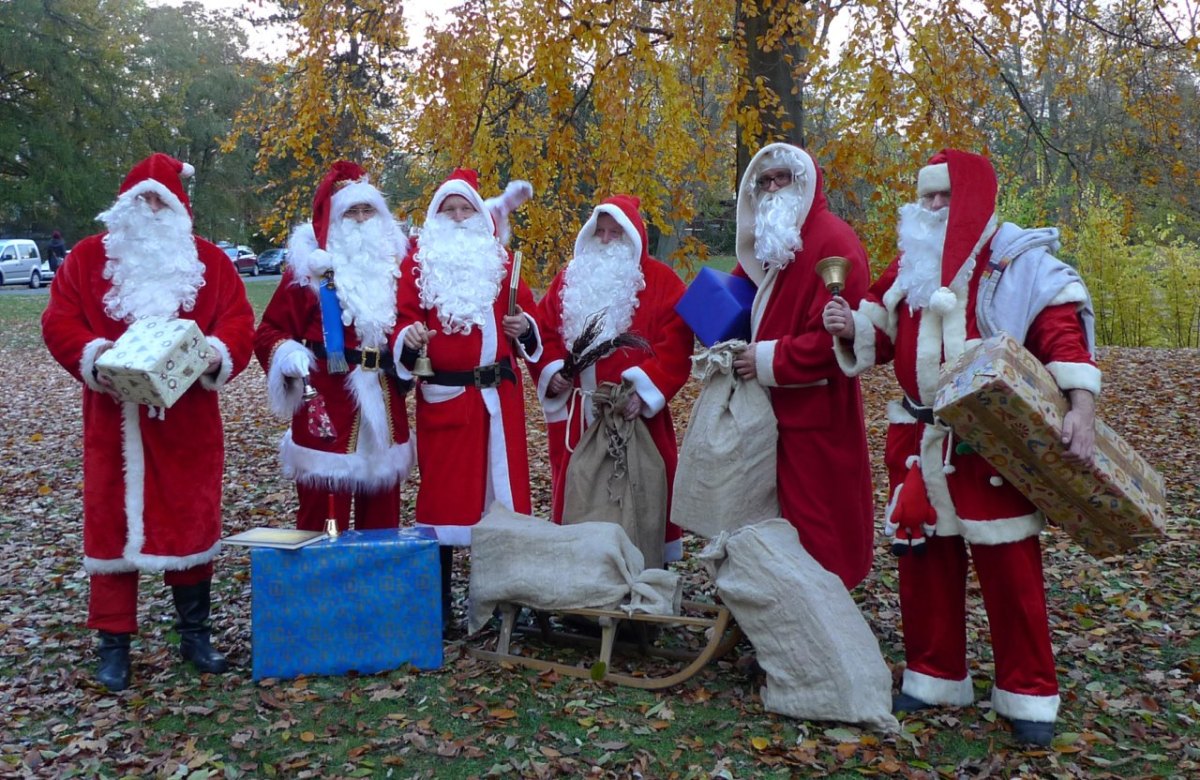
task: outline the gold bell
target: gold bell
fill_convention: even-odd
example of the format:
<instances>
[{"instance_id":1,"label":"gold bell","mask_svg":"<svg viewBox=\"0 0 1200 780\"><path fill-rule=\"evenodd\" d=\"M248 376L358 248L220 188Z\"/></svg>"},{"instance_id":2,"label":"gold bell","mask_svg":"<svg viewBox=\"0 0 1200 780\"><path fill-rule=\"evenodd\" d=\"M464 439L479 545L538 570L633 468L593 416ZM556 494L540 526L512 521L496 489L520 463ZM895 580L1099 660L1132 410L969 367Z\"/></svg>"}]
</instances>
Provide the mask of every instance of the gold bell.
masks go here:
<instances>
[{"instance_id":1,"label":"gold bell","mask_svg":"<svg viewBox=\"0 0 1200 780\"><path fill-rule=\"evenodd\" d=\"M432 364L427 353L427 347L422 347L419 355L414 364L412 374L417 377L423 378L427 378L434 375Z\"/></svg>"},{"instance_id":2,"label":"gold bell","mask_svg":"<svg viewBox=\"0 0 1200 780\"><path fill-rule=\"evenodd\" d=\"M303 382L303 389L302 398L304 402L310 401L316 397L318 393L306 379Z\"/></svg>"},{"instance_id":3,"label":"gold bell","mask_svg":"<svg viewBox=\"0 0 1200 780\"><path fill-rule=\"evenodd\" d=\"M845 283L849 268L849 264L846 258L838 256L832 256L820 260L815 267L815 272L820 276L829 292L833 295L840 295Z\"/></svg>"}]
</instances>

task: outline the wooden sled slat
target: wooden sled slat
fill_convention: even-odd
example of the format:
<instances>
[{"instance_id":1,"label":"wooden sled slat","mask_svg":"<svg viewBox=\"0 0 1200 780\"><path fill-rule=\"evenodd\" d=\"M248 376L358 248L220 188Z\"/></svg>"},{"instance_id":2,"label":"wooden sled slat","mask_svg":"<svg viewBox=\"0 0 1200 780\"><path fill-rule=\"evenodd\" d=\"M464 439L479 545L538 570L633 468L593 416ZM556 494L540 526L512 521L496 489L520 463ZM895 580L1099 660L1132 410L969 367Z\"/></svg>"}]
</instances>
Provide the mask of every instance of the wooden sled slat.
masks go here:
<instances>
[{"instance_id":1,"label":"wooden sled slat","mask_svg":"<svg viewBox=\"0 0 1200 780\"><path fill-rule=\"evenodd\" d=\"M641 614L628 615L624 611L595 609L551 610L556 614L581 616L600 620L600 638L552 630L543 622L540 632L531 630L530 635L551 643L599 646L599 661L603 675L594 674L595 665L584 666L514 654L510 651L519 606L512 604L501 605L501 628L495 651L469 647L465 651L473 658L501 663L510 663L541 671L551 670L564 675L581 678L592 678L637 688L654 690L671 687L690 679L711 661L721 657L734 647L741 635L727 608L720 605L689 601L683 603L683 609L708 614L712 617L685 615L668 616ZM657 647L647 643L635 644L616 641L617 628L623 620L633 623L700 627L710 630L709 641L698 653L674 648ZM614 649L655 657L689 662L684 668L666 677L639 676L611 671L611 661Z\"/></svg>"}]
</instances>

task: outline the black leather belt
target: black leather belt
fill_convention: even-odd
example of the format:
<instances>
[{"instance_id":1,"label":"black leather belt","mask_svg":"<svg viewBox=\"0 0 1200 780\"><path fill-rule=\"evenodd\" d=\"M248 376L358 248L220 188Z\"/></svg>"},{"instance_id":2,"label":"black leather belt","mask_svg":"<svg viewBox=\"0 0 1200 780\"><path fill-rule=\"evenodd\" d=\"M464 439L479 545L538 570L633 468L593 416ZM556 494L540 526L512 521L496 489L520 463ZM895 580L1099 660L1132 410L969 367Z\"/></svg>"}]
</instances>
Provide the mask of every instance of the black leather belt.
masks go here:
<instances>
[{"instance_id":1,"label":"black leather belt","mask_svg":"<svg viewBox=\"0 0 1200 780\"><path fill-rule=\"evenodd\" d=\"M908 413L918 420L928 425L932 425L936 424L936 418L931 407L917 405L906 396L902 397L902 406Z\"/></svg>"},{"instance_id":2,"label":"black leather belt","mask_svg":"<svg viewBox=\"0 0 1200 780\"><path fill-rule=\"evenodd\" d=\"M362 369L370 371L381 370L390 376L397 376L395 363L391 351L366 348L362 350L354 349L343 349L347 364L360 365ZM306 340L302 343L311 350L318 359L327 359L327 354L323 343Z\"/></svg>"},{"instance_id":3,"label":"black leather belt","mask_svg":"<svg viewBox=\"0 0 1200 780\"><path fill-rule=\"evenodd\" d=\"M433 375L422 380L426 383L449 386L472 386L482 389L499 387L504 379L516 383L516 375L512 367L510 359L506 357L502 361L484 366L479 366L469 371L435 371Z\"/></svg>"}]
</instances>

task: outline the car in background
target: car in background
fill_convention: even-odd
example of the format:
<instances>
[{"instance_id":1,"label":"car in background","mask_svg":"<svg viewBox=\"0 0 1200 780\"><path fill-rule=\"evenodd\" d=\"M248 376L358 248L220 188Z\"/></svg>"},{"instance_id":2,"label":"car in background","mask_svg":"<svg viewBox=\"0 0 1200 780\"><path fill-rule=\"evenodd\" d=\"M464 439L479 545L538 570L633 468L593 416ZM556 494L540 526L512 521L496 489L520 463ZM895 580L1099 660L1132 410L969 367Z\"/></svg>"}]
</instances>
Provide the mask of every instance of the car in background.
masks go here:
<instances>
[{"instance_id":1,"label":"car in background","mask_svg":"<svg viewBox=\"0 0 1200 780\"><path fill-rule=\"evenodd\" d=\"M0 238L0 285L15 284L26 284L33 289L41 288L44 278L42 271L42 258L35 242L27 239Z\"/></svg>"},{"instance_id":2,"label":"car in background","mask_svg":"<svg viewBox=\"0 0 1200 780\"><path fill-rule=\"evenodd\" d=\"M248 246L223 243L219 245L235 265L239 273L247 273L252 276L259 276L258 257Z\"/></svg>"},{"instance_id":3,"label":"car in background","mask_svg":"<svg viewBox=\"0 0 1200 780\"><path fill-rule=\"evenodd\" d=\"M270 248L259 255L257 260L258 268L261 273L278 274L282 273L287 261L288 251L286 248Z\"/></svg>"}]
</instances>

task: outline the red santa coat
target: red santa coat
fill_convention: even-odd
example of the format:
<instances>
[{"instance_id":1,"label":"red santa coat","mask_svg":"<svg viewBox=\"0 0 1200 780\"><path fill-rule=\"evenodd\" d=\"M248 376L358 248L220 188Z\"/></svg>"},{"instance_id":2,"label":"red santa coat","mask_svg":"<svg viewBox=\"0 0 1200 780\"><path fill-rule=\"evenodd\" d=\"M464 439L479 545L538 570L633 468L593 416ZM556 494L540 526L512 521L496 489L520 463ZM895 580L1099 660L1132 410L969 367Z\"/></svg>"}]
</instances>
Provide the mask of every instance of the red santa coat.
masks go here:
<instances>
[{"instance_id":1,"label":"red santa coat","mask_svg":"<svg viewBox=\"0 0 1200 780\"><path fill-rule=\"evenodd\" d=\"M307 485L343 492L378 491L391 488L407 478L414 460L406 406L398 381L379 370L363 369L361 365L352 365L346 374L329 374L326 359L313 359L308 382L323 399L335 432L334 439L324 439L309 430L308 411L302 400L303 385L283 376L280 366L291 351L307 349L303 342L320 343L324 341L317 283L304 267L291 264L285 272L255 334L255 352L268 376L268 393L274 411L293 419L281 442L280 451L285 476ZM362 346L355 326L343 326L345 348L358 349Z\"/></svg>"},{"instance_id":2,"label":"red santa coat","mask_svg":"<svg viewBox=\"0 0 1200 780\"><path fill-rule=\"evenodd\" d=\"M565 271L559 271L538 306L538 316L545 338L543 357L533 370L546 418L552 481L552 520L561 524L567 472L571 452L593 420L590 397L600 383L631 381L643 402L642 417L665 464L669 499L678 459L675 430L668 403L688 380L694 343L692 332L673 309L686 288L674 271L648 254L644 222L629 198L617 197L600 204L580 233L577 243L593 235L598 214L608 214L618 221L637 246L646 288L639 292L629 332L641 335L650 342L649 351L623 349L601 359L573 379L571 391L547 398L547 388L552 377L562 368L569 351L563 332L562 295ZM682 558L681 529L669 522L666 531L665 561Z\"/></svg>"},{"instance_id":3,"label":"red santa coat","mask_svg":"<svg viewBox=\"0 0 1200 780\"><path fill-rule=\"evenodd\" d=\"M430 340L427 353L435 372L469 371L507 359L511 361L517 381L503 381L497 388L453 387L419 382L416 396L417 460L421 471L416 506L416 523L435 527L442 545L469 545L471 527L479 521L489 502L495 500L520 513L531 514L522 378L513 344L501 331L501 318L507 313L513 272L511 253L489 320L468 334L443 332L437 308L423 309L418 286L417 242L402 264L398 292L397 333L393 343L399 355L405 328L418 321L439 334ZM527 285L520 281L516 302L532 319L537 305ZM518 356L534 360L540 359L542 348L540 342L534 354Z\"/></svg>"},{"instance_id":4,"label":"red santa coat","mask_svg":"<svg viewBox=\"0 0 1200 780\"><path fill-rule=\"evenodd\" d=\"M98 349L118 339L129 326L106 315L103 298L113 285L102 276L107 259L101 233L80 242L56 274L42 322L44 339L53 357L83 385L84 565L89 573L178 570L210 562L219 550L224 443L217 391L248 365L255 319L238 273L222 250L200 238L194 239L206 282L198 292L193 311L179 313L179 318L193 320L223 358L217 376L203 376L161 417L150 417L148 407L113 400L93 379L92 370Z\"/></svg>"},{"instance_id":5,"label":"red santa coat","mask_svg":"<svg viewBox=\"0 0 1200 780\"><path fill-rule=\"evenodd\" d=\"M843 256L850 264L843 296L854 306L865 294L870 276L865 251L852 229L827 209L821 172L807 153L798 148L812 200L800 232L803 247L783 270L764 270L753 254L753 205L750 199L754 180L763 170L762 157L781 145L773 144L759 152L746 170L739 198L739 266L734 272L749 278L758 288L752 310L752 339L756 344L757 381L770 388L772 406L778 422L777 486L782 515L793 524L805 549L826 569L838 575L850 589L867 575L873 560L873 497L860 386L857 380L843 374L832 351L832 337L823 329L822 310L831 298L814 268L821 258Z\"/></svg>"}]
</instances>

